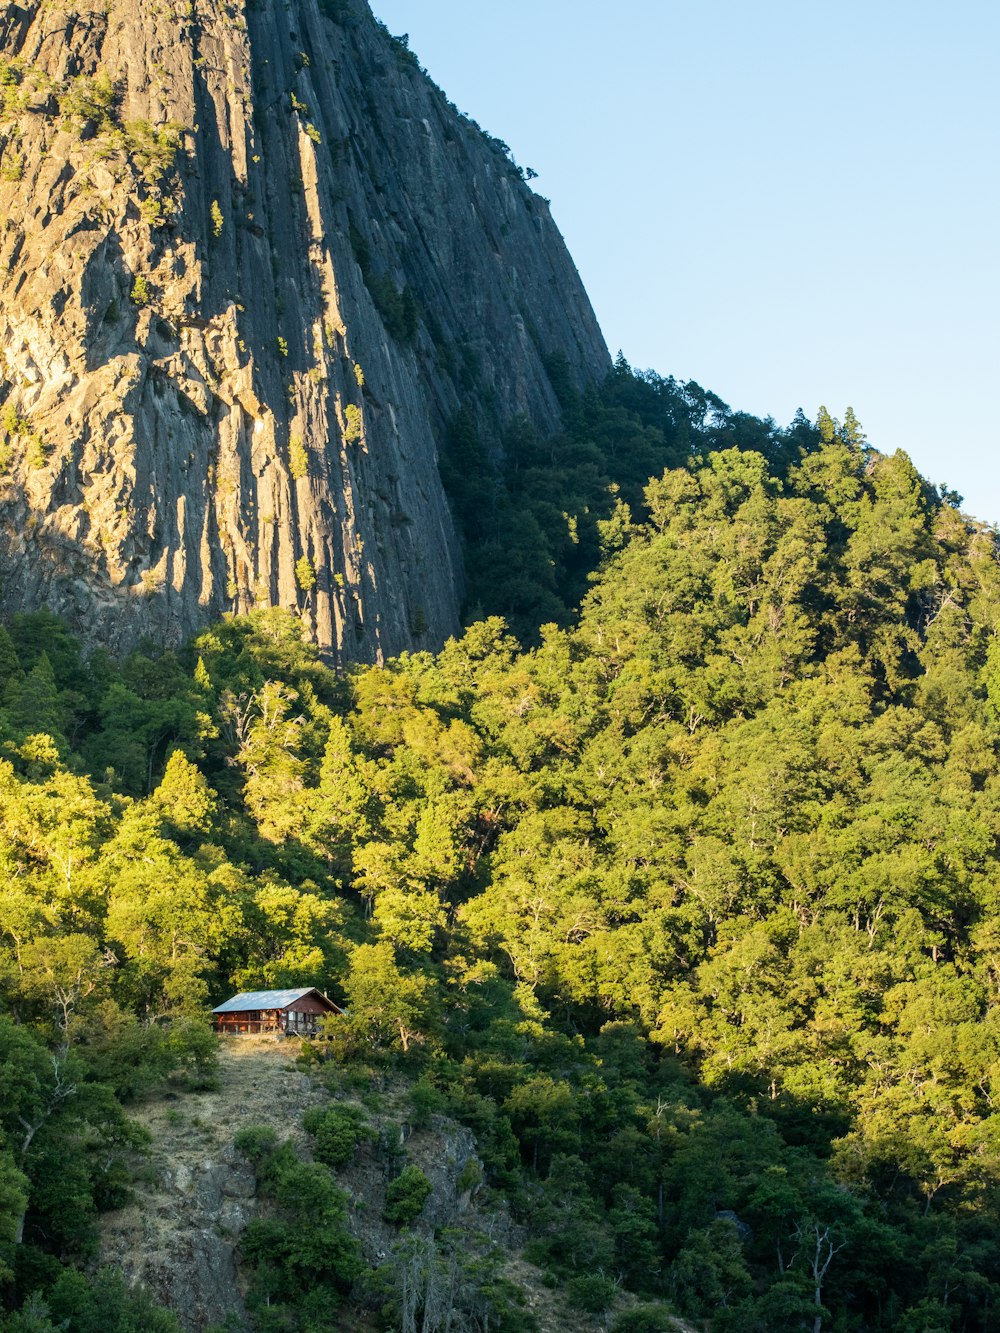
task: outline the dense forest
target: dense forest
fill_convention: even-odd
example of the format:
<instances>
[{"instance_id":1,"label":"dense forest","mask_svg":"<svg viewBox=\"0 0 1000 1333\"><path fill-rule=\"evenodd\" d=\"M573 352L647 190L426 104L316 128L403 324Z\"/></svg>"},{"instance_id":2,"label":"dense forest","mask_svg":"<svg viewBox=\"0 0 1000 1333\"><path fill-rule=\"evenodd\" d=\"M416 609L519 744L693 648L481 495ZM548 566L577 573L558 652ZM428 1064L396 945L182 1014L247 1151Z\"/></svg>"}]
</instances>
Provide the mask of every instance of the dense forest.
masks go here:
<instances>
[{"instance_id":1,"label":"dense forest","mask_svg":"<svg viewBox=\"0 0 1000 1333\"><path fill-rule=\"evenodd\" d=\"M905 458L871 450L854 416L799 418L787 431L733 412L695 386L634 374L621 360L602 390L579 397L562 388L565 430L548 442L515 425L499 449L482 443L470 413L455 421L442 464L468 548L470 608L483 617L443 649L337 674L321 662L292 615L274 610L218 624L175 654L148 647L121 662L90 655L46 612L14 617L0 634L0 1289L4 1332L175 1329L173 1317L95 1266L95 1218L126 1200L143 1138L128 1109L170 1077L195 1086L213 1076L207 1009L235 988L324 984L349 1010L313 1058L360 1070L389 1067L412 1081L417 1098L473 1129L489 1183L528 1232L527 1255L580 1311L603 1312L623 1290L637 1298L611 1324L622 1333L668 1329L668 1311L709 1329L984 1333L1000 1326L1000 924L1000 568L995 530L969 520ZM315 1165L259 1133L243 1139L276 1210L244 1243L259 1329L336 1329L338 1299L371 1310L372 1327L400 1327L392 1269L365 1275L345 1233L335 1172L362 1129L315 1116ZM339 1256L268 1276L266 1264L308 1204ZM531 1318L495 1289L481 1312L454 1327L526 1330ZM402 1233L422 1201L420 1180L402 1171L393 1199Z\"/></svg>"}]
</instances>

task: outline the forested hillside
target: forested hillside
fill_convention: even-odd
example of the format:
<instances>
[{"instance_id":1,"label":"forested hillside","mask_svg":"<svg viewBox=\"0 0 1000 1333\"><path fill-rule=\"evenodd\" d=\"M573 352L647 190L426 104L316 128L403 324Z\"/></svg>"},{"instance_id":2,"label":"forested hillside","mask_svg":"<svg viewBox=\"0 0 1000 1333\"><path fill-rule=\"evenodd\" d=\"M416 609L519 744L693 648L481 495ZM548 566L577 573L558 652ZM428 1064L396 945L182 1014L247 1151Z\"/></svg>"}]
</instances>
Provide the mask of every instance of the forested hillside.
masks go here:
<instances>
[{"instance_id":1,"label":"forested hillside","mask_svg":"<svg viewBox=\"0 0 1000 1333\"><path fill-rule=\"evenodd\" d=\"M799 413L789 429L735 410L693 381L683 382L651 372L634 373L621 353L602 387L576 392L568 365L559 355L548 359L548 374L564 415L562 431L542 438L527 418L517 418L497 435L486 435L476 428L474 412L465 406L454 419L441 447L441 475L465 543L466 621L501 614L523 642L537 642L538 627L548 622L569 624L599 562L622 545L630 529L622 524L623 503L636 518L645 515L644 491L649 479L665 470L704 462L712 451L736 448L761 452L779 478L801 453L819 444L820 432ZM849 408L845 429L860 442L860 429Z\"/></svg>"},{"instance_id":2,"label":"forested hillside","mask_svg":"<svg viewBox=\"0 0 1000 1333\"><path fill-rule=\"evenodd\" d=\"M86 1280L95 1214L125 1199L138 1140L126 1106L172 1072L195 1082L212 1076L205 1008L236 987L324 984L348 1008L325 1052L351 1070L389 1065L415 1080L423 1106L447 1110L474 1130L489 1180L528 1231L528 1253L576 1309L602 1312L625 1290L641 1302L615 1315L619 1331L665 1329L668 1309L707 1329L922 1332L996 1328L1000 1162L1000 874L1000 573L996 531L968 521L898 454L872 452L852 416L778 431L707 400L695 421L696 388L633 375L620 363L601 397L565 400L566 434L463 474L487 490L455 500L472 548L473 601L489 612L506 602L527 642L533 611L560 618L524 648L494 615L442 649L335 676L279 611L224 621L174 656L147 649L117 664L98 652L84 659L66 629L44 613L15 617L0 637L3 692L0 924L0 1261L5 1331L171 1328L104 1277ZM344 1261L316 1287L259 1283L259 1329L336 1329L338 1298L374 1328L401 1326L391 1260L378 1282ZM271 1140L245 1142L290 1220L307 1186ZM462 1328L528 1328L501 1297ZM476 432L459 421L451 452L453 497ZM337 1226L336 1151L316 1197ZM474 524L477 502L498 524Z\"/></svg>"}]
</instances>

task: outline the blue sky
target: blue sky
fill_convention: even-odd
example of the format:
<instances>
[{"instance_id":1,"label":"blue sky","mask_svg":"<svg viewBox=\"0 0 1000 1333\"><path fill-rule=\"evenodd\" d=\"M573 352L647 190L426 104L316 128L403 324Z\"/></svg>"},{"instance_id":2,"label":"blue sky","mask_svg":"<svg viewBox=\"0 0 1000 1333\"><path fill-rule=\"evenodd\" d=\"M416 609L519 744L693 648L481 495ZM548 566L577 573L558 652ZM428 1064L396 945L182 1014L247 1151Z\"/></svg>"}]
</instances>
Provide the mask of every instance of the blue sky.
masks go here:
<instances>
[{"instance_id":1,"label":"blue sky","mask_svg":"<svg viewBox=\"0 0 1000 1333\"><path fill-rule=\"evenodd\" d=\"M994 0L837 0L616 0L477 0L372 0L374 10L394 33L406 32L419 59L460 108L510 145L519 163L535 169L584 280L613 353L620 347L633 365L696 380L736 407L787 422L800 404L812 418L821 402L838 418L850 404L878 449L906 448L923 473L962 492L968 513L1000 522L1000 240L1000 98L995 66L1000 48L1000 5Z\"/></svg>"}]
</instances>

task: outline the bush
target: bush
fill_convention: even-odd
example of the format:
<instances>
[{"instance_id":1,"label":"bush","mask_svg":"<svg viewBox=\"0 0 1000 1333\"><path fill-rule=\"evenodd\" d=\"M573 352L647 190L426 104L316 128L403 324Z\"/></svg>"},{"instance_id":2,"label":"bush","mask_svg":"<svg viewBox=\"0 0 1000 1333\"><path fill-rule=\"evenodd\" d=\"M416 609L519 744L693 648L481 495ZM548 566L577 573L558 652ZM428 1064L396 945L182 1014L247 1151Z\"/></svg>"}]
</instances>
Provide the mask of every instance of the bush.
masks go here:
<instances>
[{"instance_id":1,"label":"bush","mask_svg":"<svg viewBox=\"0 0 1000 1333\"><path fill-rule=\"evenodd\" d=\"M172 1313L156 1305L150 1295L140 1288L130 1290L119 1272L103 1267L91 1275L67 1268L59 1275L41 1303L35 1306L36 1317L27 1316L22 1322L2 1325L27 1333L46 1333L50 1330L112 1330L116 1333L180 1333L181 1327ZM43 1310L48 1319L37 1318Z\"/></svg>"},{"instance_id":2,"label":"bush","mask_svg":"<svg viewBox=\"0 0 1000 1333\"><path fill-rule=\"evenodd\" d=\"M13 403L8 402L0 415L0 428L11 437L16 437L31 434L31 421L18 413Z\"/></svg>"},{"instance_id":3,"label":"bush","mask_svg":"<svg viewBox=\"0 0 1000 1333\"><path fill-rule=\"evenodd\" d=\"M103 128L112 122L116 94L113 84L107 72L102 72L93 77L79 76L71 80L68 88L59 99L60 112L65 118L78 120L81 124L92 123Z\"/></svg>"},{"instance_id":4,"label":"bush","mask_svg":"<svg viewBox=\"0 0 1000 1333\"><path fill-rule=\"evenodd\" d=\"M246 1303L259 1317L258 1328L265 1329L305 1328L324 1329L335 1327L329 1318L363 1268L359 1244L347 1231L347 1196L335 1186L331 1173L325 1166L300 1162L287 1141L273 1157L261 1182L262 1192L274 1201L275 1216L251 1221L241 1237L240 1250L252 1277ZM286 1322L281 1307L286 1305L295 1322Z\"/></svg>"},{"instance_id":5,"label":"bush","mask_svg":"<svg viewBox=\"0 0 1000 1333\"><path fill-rule=\"evenodd\" d=\"M234 1139L234 1147L255 1164L259 1164L272 1154L277 1147L278 1139L276 1130L269 1126L250 1126L237 1133Z\"/></svg>"},{"instance_id":6,"label":"bush","mask_svg":"<svg viewBox=\"0 0 1000 1333\"><path fill-rule=\"evenodd\" d=\"M305 1130L315 1136L314 1156L317 1161L333 1167L346 1165L353 1157L359 1143L363 1140L371 1137L371 1131L364 1121L362 1113L353 1107L335 1106L331 1108L314 1108L304 1114L303 1123Z\"/></svg>"},{"instance_id":7,"label":"bush","mask_svg":"<svg viewBox=\"0 0 1000 1333\"><path fill-rule=\"evenodd\" d=\"M417 1166L411 1166L404 1169L398 1177L390 1183L387 1189L383 1218L391 1223L402 1224L411 1223L419 1215L432 1191L432 1184Z\"/></svg>"},{"instance_id":8,"label":"bush","mask_svg":"<svg viewBox=\"0 0 1000 1333\"><path fill-rule=\"evenodd\" d=\"M139 205L139 212L142 220L151 227L157 227L162 226L166 218L163 201L151 196L142 200Z\"/></svg>"},{"instance_id":9,"label":"bush","mask_svg":"<svg viewBox=\"0 0 1000 1333\"><path fill-rule=\"evenodd\" d=\"M344 439L346 443L356 443L362 438L363 426L363 420L360 408L354 404L347 404L345 411L345 420Z\"/></svg>"},{"instance_id":10,"label":"bush","mask_svg":"<svg viewBox=\"0 0 1000 1333\"><path fill-rule=\"evenodd\" d=\"M183 128L178 122L170 121L158 127L152 126L148 121L141 119L125 122L122 131L124 149L149 186L158 184L173 168L180 145Z\"/></svg>"},{"instance_id":11,"label":"bush","mask_svg":"<svg viewBox=\"0 0 1000 1333\"><path fill-rule=\"evenodd\" d=\"M192 1018L180 1018L173 1021L168 1030L164 1044L165 1052L171 1063L171 1072L189 1091L209 1091L217 1088L218 1046L214 1033L200 1020Z\"/></svg>"},{"instance_id":12,"label":"bush","mask_svg":"<svg viewBox=\"0 0 1000 1333\"><path fill-rule=\"evenodd\" d=\"M434 1115L443 1113L447 1105L447 1097L426 1078L421 1078L410 1090L411 1119L413 1126L420 1127L428 1125Z\"/></svg>"},{"instance_id":13,"label":"bush","mask_svg":"<svg viewBox=\"0 0 1000 1333\"><path fill-rule=\"evenodd\" d=\"M484 1181L482 1166L476 1157L470 1157L464 1165L456 1183L456 1189L459 1195L476 1190Z\"/></svg>"},{"instance_id":14,"label":"bush","mask_svg":"<svg viewBox=\"0 0 1000 1333\"><path fill-rule=\"evenodd\" d=\"M307 594L315 588L317 580L315 569L307 555L303 555L295 564L295 576L297 584L300 590Z\"/></svg>"},{"instance_id":15,"label":"bush","mask_svg":"<svg viewBox=\"0 0 1000 1333\"><path fill-rule=\"evenodd\" d=\"M566 1285L566 1291L569 1302L574 1308L594 1314L598 1314L608 1309L614 1300L618 1290L614 1281L599 1274L581 1274L571 1279Z\"/></svg>"},{"instance_id":16,"label":"bush","mask_svg":"<svg viewBox=\"0 0 1000 1333\"><path fill-rule=\"evenodd\" d=\"M296 480L306 476L309 469L309 462L307 449L301 437L297 435L292 435L289 444L289 471L292 478Z\"/></svg>"}]
</instances>

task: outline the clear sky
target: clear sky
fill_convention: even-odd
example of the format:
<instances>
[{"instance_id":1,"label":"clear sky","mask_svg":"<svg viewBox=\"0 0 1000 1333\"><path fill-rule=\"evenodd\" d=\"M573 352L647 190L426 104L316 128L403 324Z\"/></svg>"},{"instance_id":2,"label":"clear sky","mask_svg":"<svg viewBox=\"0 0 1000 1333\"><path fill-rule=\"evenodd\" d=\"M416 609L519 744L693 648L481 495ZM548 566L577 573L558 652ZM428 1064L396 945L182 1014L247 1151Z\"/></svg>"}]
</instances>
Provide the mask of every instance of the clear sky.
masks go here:
<instances>
[{"instance_id":1,"label":"clear sky","mask_svg":"<svg viewBox=\"0 0 1000 1333\"><path fill-rule=\"evenodd\" d=\"M735 407L788 422L799 405L813 418L821 402L838 418L851 404L874 445L886 451L904 447L927 477L958 489L970 514L1000 522L1000 77L1000 0L570 0L371 0L376 13L395 34L406 32L420 61L460 108L510 145L518 162L540 172L534 187L550 199L613 353L621 348L632 365L699 381Z\"/></svg>"}]
</instances>

